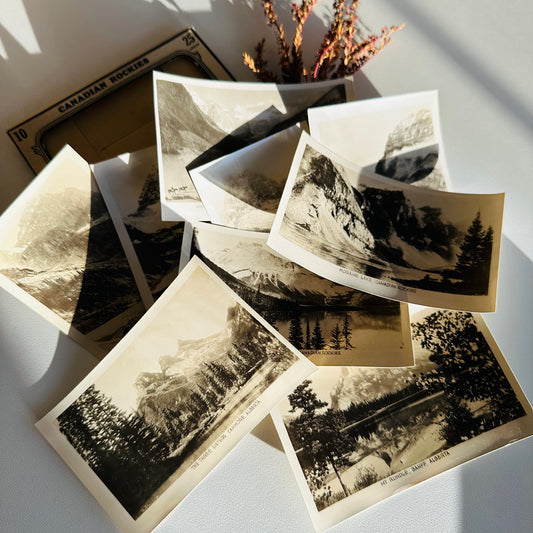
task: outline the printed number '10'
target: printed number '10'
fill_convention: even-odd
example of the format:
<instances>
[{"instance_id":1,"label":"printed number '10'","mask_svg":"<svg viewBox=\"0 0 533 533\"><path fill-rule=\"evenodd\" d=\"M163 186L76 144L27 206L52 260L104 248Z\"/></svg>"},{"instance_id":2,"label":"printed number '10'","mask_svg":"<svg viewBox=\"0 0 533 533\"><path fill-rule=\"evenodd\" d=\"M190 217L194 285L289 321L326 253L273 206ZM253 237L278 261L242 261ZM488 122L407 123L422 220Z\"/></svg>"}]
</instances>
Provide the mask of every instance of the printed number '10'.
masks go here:
<instances>
[{"instance_id":1,"label":"printed number '10'","mask_svg":"<svg viewBox=\"0 0 533 533\"><path fill-rule=\"evenodd\" d=\"M17 131L14 131L13 134L17 142L21 142L23 140L27 139L28 136L26 131L22 128Z\"/></svg>"}]
</instances>

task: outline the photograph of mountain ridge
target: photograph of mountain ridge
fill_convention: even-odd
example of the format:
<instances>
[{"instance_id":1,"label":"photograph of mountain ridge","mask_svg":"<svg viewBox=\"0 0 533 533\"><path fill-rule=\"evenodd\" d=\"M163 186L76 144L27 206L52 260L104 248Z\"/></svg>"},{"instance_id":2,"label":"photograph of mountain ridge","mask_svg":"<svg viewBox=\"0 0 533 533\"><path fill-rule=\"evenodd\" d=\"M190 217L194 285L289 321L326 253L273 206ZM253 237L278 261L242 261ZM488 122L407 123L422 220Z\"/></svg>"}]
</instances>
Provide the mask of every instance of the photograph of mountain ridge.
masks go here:
<instances>
[{"instance_id":1,"label":"photograph of mountain ridge","mask_svg":"<svg viewBox=\"0 0 533 533\"><path fill-rule=\"evenodd\" d=\"M59 320L49 319L98 357L103 357L124 335L144 313L144 307L132 273L103 199L88 165L73 149L66 146L2 217L0 225L4 230L0 239L0 274L44 306L34 308L41 314L51 311Z\"/></svg>"},{"instance_id":2,"label":"photograph of mountain ridge","mask_svg":"<svg viewBox=\"0 0 533 533\"><path fill-rule=\"evenodd\" d=\"M38 428L97 498L124 531L150 532L285 395L316 368L300 354L237 296L198 259L194 258L131 331L128 337L64 399L37 424Z\"/></svg>"},{"instance_id":3,"label":"photograph of mountain ridge","mask_svg":"<svg viewBox=\"0 0 533 533\"><path fill-rule=\"evenodd\" d=\"M450 193L419 188L389 180L366 171L337 157L304 133L302 137L268 243L276 251L324 277L384 297L426 305L456 309L489 311L494 308L495 302L503 205L503 194L489 194L485 195Z\"/></svg>"},{"instance_id":4,"label":"photograph of mountain ridge","mask_svg":"<svg viewBox=\"0 0 533 533\"><path fill-rule=\"evenodd\" d=\"M295 125L200 167L190 170L190 174L209 216L211 222L233 228L254 231L269 231L273 223L301 130L299 125Z\"/></svg>"},{"instance_id":5,"label":"photograph of mountain ridge","mask_svg":"<svg viewBox=\"0 0 533 533\"><path fill-rule=\"evenodd\" d=\"M436 190L447 190L449 186L449 173L446 161L440 126L438 91L425 91L356 101L342 104L311 109L309 113L309 123L311 134L315 139L341 156L359 165L368 170L401 182Z\"/></svg>"}]
</instances>

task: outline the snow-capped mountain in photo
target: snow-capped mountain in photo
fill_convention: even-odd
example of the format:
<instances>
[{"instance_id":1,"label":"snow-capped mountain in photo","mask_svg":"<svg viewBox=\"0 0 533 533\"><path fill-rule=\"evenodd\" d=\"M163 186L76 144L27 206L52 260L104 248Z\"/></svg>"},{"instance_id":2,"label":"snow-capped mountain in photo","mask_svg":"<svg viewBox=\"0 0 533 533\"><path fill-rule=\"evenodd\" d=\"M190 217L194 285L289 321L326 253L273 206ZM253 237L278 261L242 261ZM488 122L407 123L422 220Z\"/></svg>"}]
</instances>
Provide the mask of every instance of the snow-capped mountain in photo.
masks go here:
<instances>
[{"instance_id":1,"label":"snow-capped mountain in photo","mask_svg":"<svg viewBox=\"0 0 533 533\"><path fill-rule=\"evenodd\" d=\"M223 269L241 283L263 294L307 305L313 304L322 305L349 305L356 306L375 298L322 278L273 252L264 243L241 241L230 247L223 248L215 251L207 250L203 251L200 244L200 252L205 254L206 258L219 267Z\"/></svg>"}]
</instances>

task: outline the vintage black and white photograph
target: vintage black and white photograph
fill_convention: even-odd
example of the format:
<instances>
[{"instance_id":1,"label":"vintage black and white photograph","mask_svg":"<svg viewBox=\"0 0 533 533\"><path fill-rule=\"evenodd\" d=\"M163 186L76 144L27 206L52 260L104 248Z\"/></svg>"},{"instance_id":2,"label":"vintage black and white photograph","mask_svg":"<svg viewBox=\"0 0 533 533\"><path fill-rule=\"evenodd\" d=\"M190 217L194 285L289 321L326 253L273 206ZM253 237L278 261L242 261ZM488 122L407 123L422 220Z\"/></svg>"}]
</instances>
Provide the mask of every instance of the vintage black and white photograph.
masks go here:
<instances>
[{"instance_id":1,"label":"vintage black and white photograph","mask_svg":"<svg viewBox=\"0 0 533 533\"><path fill-rule=\"evenodd\" d=\"M425 309L413 317L412 326L416 365L409 369L347 368L322 368L298 386L274 411L272 415L316 529L322 531L401 490L497 448L531 435L533 431L532 410L480 315L465 312Z\"/></svg>"},{"instance_id":2,"label":"vintage black and white photograph","mask_svg":"<svg viewBox=\"0 0 533 533\"><path fill-rule=\"evenodd\" d=\"M154 72L154 95L159 171L163 220L180 220L184 218L198 220L207 220L207 215L189 175L188 171L289 127L307 118L307 109L312 106L320 106L353 100L353 82L351 78L306 84L283 85L206 80Z\"/></svg>"},{"instance_id":3,"label":"vintage black and white photograph","mask_svg":"<svg viewBox=\"0 0 533 533\"><path fill-rule=\"evenodd\" d=\"M268 242L273 249L304 267L333 281L383 297L429 306L480 312L495 311L504 194L464 194L430 190L405 184L371 173L339 157L303 132Z\"/></svg>"},{"instance_id":4,"label":"vintage black and white photograph","mask_svg":"<svg viewBox=\"0 0 533 533\"><path fill-rule=\"evenodd\" d=\"M317 365L413 366L413 356L407 304L381 298L340 285L318 276L276 253L266 245L268 235L263 233L238 230L198 222L193 227L187 223L184 240L184 250L190 250L189 256L198 256L230 287L260 314L301 352Z\"/></svg>"},{"instance_id":5,"label":"vintage black and white photograph","mask_svg":"<svg viewBox=\"0 0 533 533\"><path fill-rule=\"evenodd\" d=\"M127 154L94 165L94 174L107 206L133 272L146 307L150 307L153 303L175 278L179 271L179 261L183 234L184 222L163 222L161 217L157 165L157 152L155 146Z\"/></svg>"},{"instance_id":6,"label":"vintage black and white photograph","mask_svg":"<svg viewBox=\"0 0 533 533\"><path fill-rule=\"evenodd\" d=\"M451 189L441 133L437 90L393 96L376 98L347 103L336 106L326 106L309 111L309 122L311 135L322 144L345 158L370 171L412 185L439 190Z\"/></svg>"},{"instance_id":7,"label":"vintage black and white photograph","mask_svg":"<svg viewBox=\"0 0 533 533\"><path fill-rule=\"evenodd\" d=\"M116 349L64 400L36 425L122 529L129 531L151 531L281 399L317 368L300 354L198 259L194 258Z\"/></svg>"},{"instance_id":8,"label":"vintage black and white photograph","mask_svg":"<svg viewBox=\"0 0 533 533\"><path fill-rule=\"evenodd\" d=\"M26 189L0 219L0 284L99 358L103 357L141 317L145 310L131 270L104 202L88 163L67 145Z\"/></svg>"},{"instance_id":9,"label":"vintage black and white photograph","mask_svg":"<svg viewBox=\"0 0 533 533\"><path fill-rule=\"evenodd\" d=\"M233 228L254 231L270 232L301 132L300 126L295 125L230 154L190 171L190 175L207 212L211 222Z\"/></svg>"}]
</instances>

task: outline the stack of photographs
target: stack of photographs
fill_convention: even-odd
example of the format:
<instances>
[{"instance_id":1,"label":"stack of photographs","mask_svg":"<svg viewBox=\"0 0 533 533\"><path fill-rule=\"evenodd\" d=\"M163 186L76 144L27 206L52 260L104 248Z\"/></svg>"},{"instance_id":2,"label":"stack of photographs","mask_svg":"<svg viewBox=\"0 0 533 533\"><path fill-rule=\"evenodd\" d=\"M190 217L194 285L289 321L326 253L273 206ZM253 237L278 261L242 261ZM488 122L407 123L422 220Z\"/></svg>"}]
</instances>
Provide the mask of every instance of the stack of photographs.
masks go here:
<instances>
[{"instance_id":1,"label":"stack of photographs","mask_svg":"<svg viewBox=\"0 0 533 533\"><path fill-rule=\"evenodd\" d=\"M436 91L354 102L351 78L296 86L208 80L157 72L153 73L156 144L91 166L67 145L0 219L0 283L100 357L110 352L81 384L36 425L122 530L144 532L154 529L254 426L270 412L317 532L324 530L404 488L533 433L532 410L478 312L495 311L504 194L453 194L440 131ZM409 303L428 307L411 316Z\"/></svg>"},{"instance_id":2,"label":"stack of photographs","mask_svg":"<svg viewBox=\"0 0 533 533\"><path fill-rule=\"evenodd\" d=\"M207 220L208 216L189 174L188 170L212 161L287 128L306 119L307 108L353 100L353 79L345 79L306 84L280 85L261 83L238 83L223 81L202 80L154 72L154 96L162 212L162 220L179 220L185 219Z\"/></svg>"}]
</instances>

